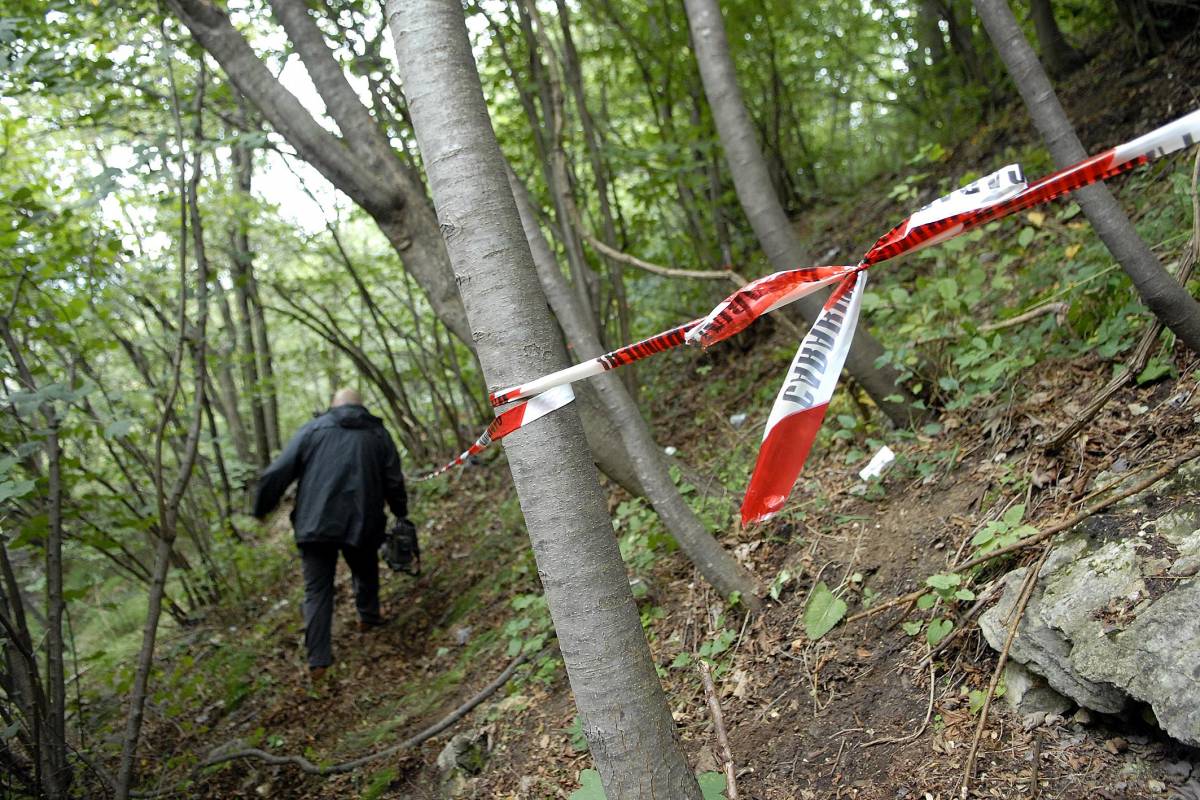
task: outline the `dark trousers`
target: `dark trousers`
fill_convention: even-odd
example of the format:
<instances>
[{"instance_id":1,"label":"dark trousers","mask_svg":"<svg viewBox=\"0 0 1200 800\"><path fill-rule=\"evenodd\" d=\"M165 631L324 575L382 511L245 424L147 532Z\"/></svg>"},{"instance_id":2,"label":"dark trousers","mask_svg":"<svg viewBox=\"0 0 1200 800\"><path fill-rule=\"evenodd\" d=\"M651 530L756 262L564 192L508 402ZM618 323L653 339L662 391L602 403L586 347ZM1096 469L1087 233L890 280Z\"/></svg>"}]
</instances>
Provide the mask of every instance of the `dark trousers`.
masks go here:
<instances>
[{"instance_id":1,"label":"dark trousers","mask_svg":"<svg viewBox=\"0 0 1200 800\"><path fill-rule=\"evenodd\" d=\"M334 599L334 583L339 551L344 558L352 573L356 611L363 622L374 623L381 621L379 598L379 576L377 554L375 550L328 543L306 543L299 546L301 556L305 588L303 609L308 665L312 668L329 666L332 662L331 635Z\"/></svg>"}]
</instances>

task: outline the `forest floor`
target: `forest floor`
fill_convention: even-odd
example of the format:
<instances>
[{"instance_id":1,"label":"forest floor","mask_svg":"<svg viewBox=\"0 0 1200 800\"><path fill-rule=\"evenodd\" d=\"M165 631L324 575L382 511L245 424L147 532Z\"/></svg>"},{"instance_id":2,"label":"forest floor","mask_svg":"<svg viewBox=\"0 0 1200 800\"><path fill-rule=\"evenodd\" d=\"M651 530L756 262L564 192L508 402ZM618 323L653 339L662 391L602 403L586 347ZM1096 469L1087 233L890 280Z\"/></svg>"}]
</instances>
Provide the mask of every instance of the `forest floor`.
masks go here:
<instances>
[{"instance_id":1,"label":"forest floor","mask_svg":"<svg viewBox=\"0 0 1200 800\"><path fill-rule=\"evenodd\" d=\"M839 627L815 642L806 638L801 615L816 583L847 586L851 614L918 588L926 576L947 570L988 515L1018 500L1027 504L1026 522L1041 527L1081 509L1100 473L1158 464L1200 443L1197 361L1176 347L1177 376L1122 390L1061 454L1045 456L1038 442L1068 423L1109 378L1113 361L1094 355L1040 363L1011 385L941 417L938 430L890 443L904 463L929 469L894 468L879 486L864 493L846 449L867 446L861 433L819 445L782 520L751 530L721 527L721 541L778 592L763 614L751 620L719 599L618 489L610 503L642 588L639 607L685 749L697 770L716 771L714 731L692 658L706 646L722 666L718 682L742 797L766 800L843 797L876 800L956 797L977 719L968 692L986 688L997 659L974 628L925 667L926 639L901 630L906 610L897 607ZM369 635L353 631L348 576L340 570L333 671L325 688L312 690L302 665L299 568L284 515L275 521L261 545L275 559L290 558L249 604L227 609L164 647L163 686L148 711L142 770L166 790L193 775L179 796L309 798L440 797L437 755L452 734L474 728L485 737L487 757L462 796L492 798L567 798L591 760L573 726L575 712L564 671L555 658L533 666L451 729L418 748L349 773L322 777L245 758L191 774L195 761L230 741L331 764L383 749L440 718L502 672L511 647L546 623L530 610L539 587L502 454L484 461L415 491L426 565L422 577L384 576L384 598L392 622ZM977 797L1190 797L1188 775L1200 754L1175 744L1140 719L1066 716L1028 727L1000 701L992 707L971 792ZM745 475L769 404L794 342L786 331L762 323L744 340L700 355L690 351L659 359L663 385L691 379L697 367L706 368L705 383L723 391L667 392L651 411L657 439L703 476ZM1190 58L1124 71L1117 55L1097 60L1073 85L1067 101L1088 147L1116 143L1198 104L1195 97L1155 95L1155 73L1169 68L1200 76L1194 51ZM815 253L837 247L847 256L904 215L907 206L885 199L893 175L859 204L807 216L803 227ZM965 144L950 165L978 164L998 137L1030 137L1027 129L999 126ZM738 499L710 489L704 513L727 522ZM1197 503L1200 496L1160 497L1164 504ZM748 411L750 420L735 428L730 417Z\"/></svg>"}]
</instances>

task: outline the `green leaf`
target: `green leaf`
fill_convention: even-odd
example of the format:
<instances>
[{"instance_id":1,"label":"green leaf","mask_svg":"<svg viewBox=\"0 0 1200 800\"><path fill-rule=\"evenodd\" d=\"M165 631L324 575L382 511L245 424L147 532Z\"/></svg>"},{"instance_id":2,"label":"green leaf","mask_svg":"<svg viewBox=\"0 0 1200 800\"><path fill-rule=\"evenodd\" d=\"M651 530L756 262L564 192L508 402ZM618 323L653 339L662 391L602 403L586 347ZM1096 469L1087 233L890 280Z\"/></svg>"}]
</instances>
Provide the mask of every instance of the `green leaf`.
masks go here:
<instances>
[{"instance_id":1,"label":"green leaf","mask_svg":"<svg viewBox=\"0 0 1200 800\"><path fill-rule=\"evenodd\" d=\"M725 800L726 778L724 774L717 772L706 772L697 776L697 780L701 789L703 800Z\"/></svg>"},{"instance_id":2,"label":"green leaf","mask_svg":"<svg viewBox=\"0 0 1200 800\"><path fill-rule=\"evenodd\" d=\"M927 593L920 596L917 601L917 608L920 610L926 610L932 607L936 601L936 595L932 593Z\"/></svg>"},{"instance_id":3,"label":"green leaf","mask_svg":"<svg viewBox=\"0 0 1200 800\"><path fill-rule=\"evenodd\" d=\"M676 669L688 667L692 662L691 654L687 652L681 652L675 657L670 665L671 668Z\"/></svg>"},{"instance_id":4,"label":"green leaf","mask_svg":"<svg viewBox=\"0 0 1200 800\"><path fill-rule=\"evenodd\" d=\"M954 626L951 620L943 618L939 620L931 621L926 632L927 636L927 640L930 646L935 646L945 638L952 631Z\"/></svg>"},{"instance_id":5,"label":"green leaf","mask_svg":"<svg viewBox=\"0 0 1200 800\"><path fill-rule=\"evenodd\" d=\"M806 634L811 641L819 639L835 626L844 616L847 610L847 604L832 593L824 582L820 582L816 586L806 605L803 617Z\"/></svg>"},{"instance_id":6,"label":"green leaf","mask_svg":"<svg viewBox=\"0 0 1200 800\"><path fill-rule=\"evenodd\" d=\"M113 422L106 426L103 434L105 438L119 438L128 434L135 424L135 420L131 419L121 419Z\"/></svg>"},{"instance_id":7,"label":"green leaf","mask_svg":"<svg viewBox=\"0 0 1200 800\"><path fill-rule=\"evenodd\" d=\"M1010 508L1004 513L1002 518L1005 523L1010 527L1018 525L1024 517L1025 509L1025 504L1016 504Z\"/></svg>"},{"instance_id":8,"label":"green leaf","mask_svg":"<svg viewBox=\"0 0 1200 800\"><path fill-rule=\"evenodd\" d=\"M960 576L954 573L936 574L928 577L925 582L929 587L939 590L949 590L959 585L961 581Z\"/></svg>"},{"instance_id":9,"label":"green leaf","mask_svg":"<svg viewBox=\"0 0 1200 800\"><path fill-rule=\"evenodd\" d=\"M598 771L589 768L580 772L579 779L581 784L580 788L571 793L568 800L607 800Z\"/></svg>"},{"instance_id":10,"label":"green leaf","mask_svg":"<svg viewBox=\"0 0 1200 800\"><path fill-rule=\"evenodd\" d=\"M8 500L21 497L29 493L34 487L36 483L32 480L21 480L19 481L6 481L0 482L0 503L8 502Z\"/></svg>"},{"instance_id":11,"label":"green leaf","mask_svg":"<svg viewBox=\"0 0 1200 800\"><path fill-rule=\"evenodd\" d=\"M995 530L990 526L978 532L972 539L971 543L973 547L979 547L992 541L995 537Z\"/></svg>"},{"instance_id":12,"label":"green leaf","mask_svg":"<svg viewBox=\"0 0 1200 800\"><path fill-rule=\"evenodd\" d=\"M1033 240L1036 234L1035 228L1029 227L1025 227L1020 232L1018 236L1018 242L1021 247L1028 247Z\"/></svg>"},{"instance_id":13,"label":"green leaf","mask_svg":"<svg viewBox=\"0 0 1200 800\"><path fill-rule=\"evenodd\" d=\"M769 594L772 599L778 601L784 585L791 580L792 576L788 570L785 569L780 571L769 587Z\"/></svg>"},{"instance_id":14,"label":"green leaf","mask_svg":"<svg viewBox=\"0 0 1200 800\"><path fill-rule=\"evenodd\" d=\"M921 630L924 624L921 620L911 621L902 623L902 629L910 636L916 636Z\"/></svg>"},{"instance_id":15,"label":"green leaf","mask_svg":"<svg viewBox=\"0 0 1200 800\"><path fill-rule=\"evenodd\" d=\"M960 589L954 593L954 598L964 601L973 601L976 597L974 592L968 589Z\"/></svg>"},{"instance_id":16,"label":"green leaf","mask_svg":"<svg viewBox=\"0 0 1200 800\"><path fill-rule=\"evenodd\" d=\"M1150 360L1147 365L1137 377L1136 382L1140 385L1152 382L1173 373L1175 369L1173 363L1169 360L1165 360L1155 357Z\"/></svg>"}]
</instances>

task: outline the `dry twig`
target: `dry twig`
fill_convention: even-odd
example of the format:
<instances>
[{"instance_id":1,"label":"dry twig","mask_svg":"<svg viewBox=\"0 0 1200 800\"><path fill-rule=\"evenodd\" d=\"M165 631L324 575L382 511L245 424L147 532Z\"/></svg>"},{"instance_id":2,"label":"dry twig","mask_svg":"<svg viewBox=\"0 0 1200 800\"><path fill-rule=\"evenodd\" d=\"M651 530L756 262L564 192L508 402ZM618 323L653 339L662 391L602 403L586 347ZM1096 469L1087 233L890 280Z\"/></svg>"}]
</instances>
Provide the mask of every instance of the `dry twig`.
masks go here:
<instances>
[{"instance_id":1,"label":"dry twig","mask_svg":"<svg viewBox=\"0 0 1200 800\"><path fill-rule=\"evenodd\" d=\"M961 800L966 800L973 775L979 746L988 717L992 698L1006 663L1011 646L1016 637L1020 623L1038 577L1039 572L1053 544L1047 543L1037 561L1028 568L1019 598L1012 612L1006 639L989 683L972 743L966 762L960 793Z\"/></svg>"},{"instance_id":2,"label":"dry twig","mask_svg":"<svg viewBox=\"0 0 1200 800\"><path fill-rule=\"evenodd\" d=\"M730 268L722 270L691 270L668 267L646 261L608 245L592 234L584 224L573 202L568 202L566 210L571 224L591 247L602 255L614 261L654 274L666 277L711 280L728 280L740 287L746 283L746 279Z\"/></svg>"},{"instance_id":3,"label":"dry twig","mask_svg":"<svg viewBox=\"0 0 1200 800\"><path fill-rule=\"evenodd\" d=\"M723 715L712 678L710 668L705 661L699 660L698 667L701 677L708 706L712 717L726 777L726 795L729 800L738 800L735 771L733 760L723 719Z\"/></svg>"},{"instance_id":4,"label":"dry twig","mask_svg":"<svg viewBox=\"0 0 1200 800\"><path fill-rule=\"evenodd\" d=\"M861 748L865 748L887 743L894 744L901 744L913 741L920 737L928 727L931 720L934 701L936 681L934 669L931 656L926 658L929 663L930 690L926 716L920 727L913 733L903 737L888 737L876 739L863 744Z\"/></svg>"},{"instance_id":5,"label":"dry twig","mask_svg":"<svg viewBox=\"0 0 1200 800\"><path fill-rule=\"evenodd\" d=\"M1013 317L980 325L976 330L981 333L992 332L1013 327L1047 314L1066 315L1070 308L1070 303L1058 301L1036 306L1020 314ZM937 335L918 339L914 344L923 345L945 340L956 338L962 335L963 331L959 330L953 333Z\"/></svg>"}]
</instances>

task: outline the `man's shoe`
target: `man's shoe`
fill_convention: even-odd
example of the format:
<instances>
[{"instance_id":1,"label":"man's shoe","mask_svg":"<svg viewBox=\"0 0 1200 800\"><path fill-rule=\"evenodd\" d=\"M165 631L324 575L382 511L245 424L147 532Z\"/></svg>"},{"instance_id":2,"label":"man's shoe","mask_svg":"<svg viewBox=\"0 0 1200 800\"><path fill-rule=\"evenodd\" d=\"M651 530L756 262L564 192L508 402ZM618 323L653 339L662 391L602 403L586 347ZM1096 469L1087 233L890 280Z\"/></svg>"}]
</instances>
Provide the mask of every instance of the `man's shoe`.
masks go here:
<instances>
[{"instance_id":1,"label":"man's shoe","mask_svg":"<svg viewBox=\"0 0 1200 800\"><path fill-rule=\"evenodd\" d=\"M317 685L323 682L326 676L328 668L323 666L318 667L310 667L309 675L310 681L313 685Z\"/></svg>"},{"instance_id":2,"label":"man's shoe","mask_svg":"<svg viewBox=\"0 0 1200 800\"><path fill-rule=\"evenodd\" d=\"M357 630L361 633L367 633L386 624L387 620L381 617L376 620L367 621L367 620L359 619L357 623Z\"/></svg>"}]
</instances>

